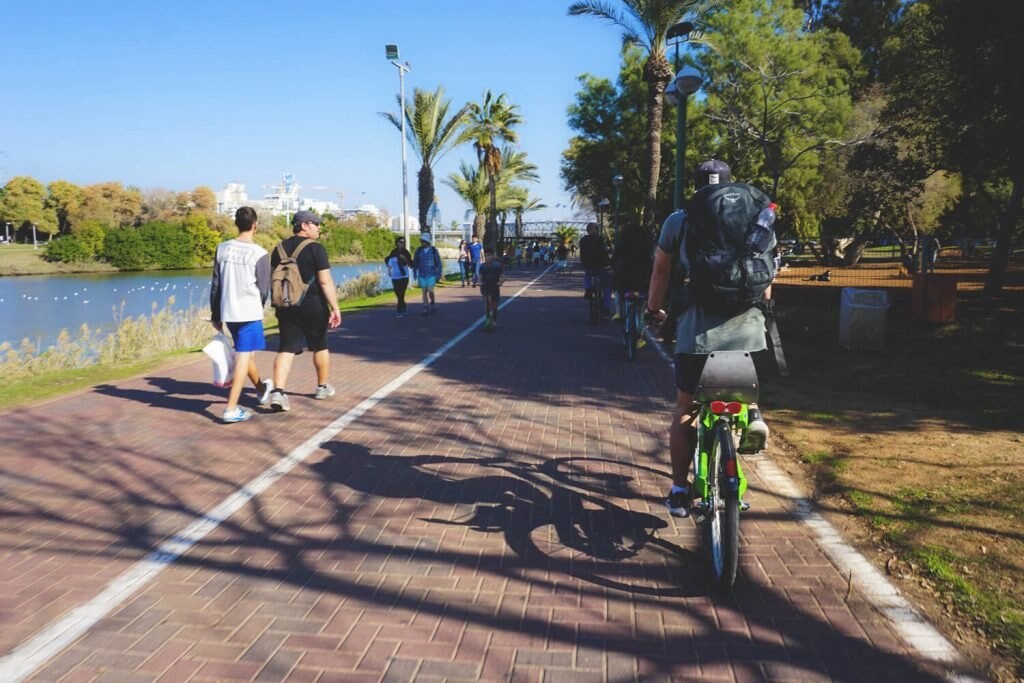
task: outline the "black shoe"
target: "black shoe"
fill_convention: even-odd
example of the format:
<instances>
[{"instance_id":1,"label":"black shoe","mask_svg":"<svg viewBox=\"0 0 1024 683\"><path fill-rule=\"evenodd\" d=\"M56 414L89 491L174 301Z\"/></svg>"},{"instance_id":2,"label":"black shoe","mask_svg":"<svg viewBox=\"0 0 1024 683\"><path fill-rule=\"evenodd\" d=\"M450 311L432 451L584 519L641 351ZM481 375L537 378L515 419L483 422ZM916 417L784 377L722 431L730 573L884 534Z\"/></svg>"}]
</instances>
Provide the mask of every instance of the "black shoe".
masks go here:
<instances>
[{"instance_id":1,"label":"black shoe","mask_svg":"<svg viewBox=\"0 0 1024 683\"><path fill-rule=\"evenodd\" d=\"M692 503L692 494L690 490L685 491L680 491L670 492L666 500L666 505L670 515L683 518L688 517L690 514Z\"/></svg>"}]
</instances>

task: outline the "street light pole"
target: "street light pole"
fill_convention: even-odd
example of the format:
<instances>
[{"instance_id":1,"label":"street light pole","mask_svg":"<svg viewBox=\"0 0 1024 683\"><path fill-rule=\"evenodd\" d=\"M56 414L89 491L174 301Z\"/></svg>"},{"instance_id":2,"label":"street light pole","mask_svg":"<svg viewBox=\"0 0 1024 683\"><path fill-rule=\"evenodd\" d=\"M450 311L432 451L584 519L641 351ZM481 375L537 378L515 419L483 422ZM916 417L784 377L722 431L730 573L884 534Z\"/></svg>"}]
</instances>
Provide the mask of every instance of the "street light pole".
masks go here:
<instances>
[{"instance_id":1,"label":"street light pole","mask_svg":"<svg viewBox=\"0 0 1024 683\"><path fill-rule=\"evenodd\" d=\"M397 44L387 44L386 49L386 56L399 71L400 81L400 103L402 166L402 185L403 189L402 212L400 224L406 245L410 244L408 218L408 192L407 169L406 136L406 119L404 85L404 74L411 69L408 62L404 63L399 62L399 50Z\"/></svg>"},{"instance_id":2,"label":"street light pole","mask_svg":"<svg viewBox=\"0 0 1024 683\"><path fill-rule=\"evenodd\" d=\"M620 216L619 210L620 204L620 189L624 180L622 175L616 174L612 180L615 191L613 229L613 235L617 242Z\"/></svg>"},{"instance_id":3,"label":"street light pole","mask_svg":"<svg viewBox=\"0 0 1024 683\"><path fill-rule=\"evenodd\" d=\"M684 21L674 25L667 31L667 40L675 39L675 64L677 73L664 92L666 103L677 105L676 116L676 146L674 200L674 210L682 210L685 182L685 156L687 144L686 135L688 97L699 89L703 81L701 73L691 66L680 68L678 50L679 44L687 39L694 28L692 23Z\"/></svg>"}]
</instances>

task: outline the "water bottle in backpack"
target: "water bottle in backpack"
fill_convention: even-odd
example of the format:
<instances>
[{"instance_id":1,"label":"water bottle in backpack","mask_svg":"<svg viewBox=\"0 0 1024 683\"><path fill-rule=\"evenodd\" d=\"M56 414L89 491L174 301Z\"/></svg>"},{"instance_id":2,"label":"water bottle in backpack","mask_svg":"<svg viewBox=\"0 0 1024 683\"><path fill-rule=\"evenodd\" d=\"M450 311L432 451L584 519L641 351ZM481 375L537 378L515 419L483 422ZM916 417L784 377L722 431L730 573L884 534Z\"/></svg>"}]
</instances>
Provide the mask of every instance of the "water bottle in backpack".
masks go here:
<instances>
[{"instance_id":1,"label":"water bottle in backpack","mask_svg":"<svg viewBox=\"0 0 1024 683\"><path fill-rule=\"evenodd\" d=\"M768 248L772 241L773 235L773 226L776 216L777 204L770 203L762 209L755 220L755 223L749 230L746 237L746 246L749 251L757 253L763 252Z\"/></svg>"}]
</instances>

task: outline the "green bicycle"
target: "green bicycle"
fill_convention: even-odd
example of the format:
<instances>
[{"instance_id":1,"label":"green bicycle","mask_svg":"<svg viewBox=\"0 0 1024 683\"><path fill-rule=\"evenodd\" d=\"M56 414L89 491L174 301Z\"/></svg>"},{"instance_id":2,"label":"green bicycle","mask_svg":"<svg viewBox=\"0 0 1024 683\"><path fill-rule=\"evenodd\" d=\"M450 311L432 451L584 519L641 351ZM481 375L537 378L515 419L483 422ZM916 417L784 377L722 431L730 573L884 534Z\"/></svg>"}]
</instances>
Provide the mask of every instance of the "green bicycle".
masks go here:
<instances>
[{"instance_id":1,"label":"green bicycle","mask_svg":"<svg viewBox=\"0 0 1024 683\"><path fill-rule=\"evenodd\" d=\"M699 406L694 464L695 476L692 488L696 523L702 528L705 545L709 555L712 580L718 588L728 590L734 586L738 568L740 511L750 507L742 501L748 486L737 456L737 439L748 426L749 404L757 402L759 383L750 352L738 351L711 352L699 380L694 399Z\"/></svg>"},{"instance_id":2,"label":"green bicycle","mask_svg":"<svg viewBox=\"0 0 1024 683\"><path fill-rule=\"evenodd\" d=\"M623 292L624 302L623 327L624 343L629 361L635 360L637 350L641 345L643 331L645 327L643 316L647 294L642 292Z\"/></svg>"}]
</instances>

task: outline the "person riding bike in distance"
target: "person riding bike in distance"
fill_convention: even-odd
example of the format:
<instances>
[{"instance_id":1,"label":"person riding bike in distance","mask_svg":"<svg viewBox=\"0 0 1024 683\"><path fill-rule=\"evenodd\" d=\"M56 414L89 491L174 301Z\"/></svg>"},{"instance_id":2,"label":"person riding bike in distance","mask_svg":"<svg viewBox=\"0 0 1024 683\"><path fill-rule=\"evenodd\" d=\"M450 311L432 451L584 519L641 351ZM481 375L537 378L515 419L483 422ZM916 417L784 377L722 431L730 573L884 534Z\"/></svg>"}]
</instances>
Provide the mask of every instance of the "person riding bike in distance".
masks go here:
<instances>
[{"instance_id":1,"label":"person riding bike in distance","mask_svg":"<svg viewBox=\"0 0 1024 683\"><path fill-rule=\"evenodd\" d=\"M611 265L617 297L617 318L624 314L625 294L630 292L647 293L652 271L653 245L649 232L637 224L629 224L623 229L611 259Z\"/></svg>"},{"instance_id":2,"label":"person riding bike in distance","mask_svg":"<svg viewBox=\"0 0 1024 683\"><path fill-rule=\"evenodd\" d=\"M673 484L665 502L671 516L689 516L692 498L688 474L694 452L696 407L693 400L699 379L709 353L716 351L758 351L766 349L764 313L757 302L730 300L728 287L710 284L716 275L715 260L723 261L721 246L726 242L721 225L705 207L713 198L739 205L768 204L768 198L750 185L730 182L730 167L723 162L714 159L698 164L695 183L698 189L686 210L676 211L665 220L658 240L648 292L646 318L649 322L666 320L665 305L673 270L673 257L677 258L677 277L688 276L686 307L678 316L675 339L675 378L677 398L670 429L670 450ZM741 439L739 453L750 453L762 450L769 432L756 406L751 404L748 427ZM768 256L766 289L756 288L757 298L770 301L771 262L770 251L776 241L772 235ZM750 216L739 216L740 230L753 223L761 206L756 206Z\"/></svg>"},{"instance_id":3,"label":"person riding bike in distance","mask_svg":"<svg viewBox=\"0 0 1024 683\"><path fill-rule=\"evenodd\" d=\"M580 241L579 246L580 260L585 272L584 285L587 290L591 289L592 280L596 278L600 284L603 296L603 312L606 317L610 316L611 308L611 277L609 271L610 260L607 247L596 222L589 222L586 227L587 233Z\"/></svg>"}]
</instances>

